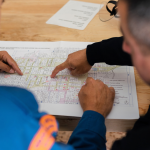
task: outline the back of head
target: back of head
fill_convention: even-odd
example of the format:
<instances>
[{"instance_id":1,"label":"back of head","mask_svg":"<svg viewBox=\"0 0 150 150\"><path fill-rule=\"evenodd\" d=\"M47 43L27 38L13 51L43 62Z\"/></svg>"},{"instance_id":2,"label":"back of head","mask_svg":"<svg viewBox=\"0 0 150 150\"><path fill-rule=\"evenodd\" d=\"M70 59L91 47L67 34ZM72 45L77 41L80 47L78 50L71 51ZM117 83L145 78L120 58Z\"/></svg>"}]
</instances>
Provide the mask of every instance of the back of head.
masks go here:
<instances>
[{"instance_id":1,"label":"back of head","mask_svg":"<svg viewBox=\"0 0 150 150\"><path fill-rule=\"evenodd\" d=\"M141 43L147 45L149 48L150 46L150 0L123 0L123 1L127 2L128 8L128 27L131 33L134 37L136 39Z\"/></svg>"}]
</instances>

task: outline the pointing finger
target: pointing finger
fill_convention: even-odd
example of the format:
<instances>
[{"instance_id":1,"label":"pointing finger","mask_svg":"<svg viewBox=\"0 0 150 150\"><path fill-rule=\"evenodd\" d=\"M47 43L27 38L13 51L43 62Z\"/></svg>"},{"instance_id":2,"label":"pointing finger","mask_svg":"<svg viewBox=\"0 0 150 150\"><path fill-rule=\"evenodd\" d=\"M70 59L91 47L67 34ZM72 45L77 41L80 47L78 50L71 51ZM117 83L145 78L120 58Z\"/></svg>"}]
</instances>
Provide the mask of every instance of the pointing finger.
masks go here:
<instances>
[{"instance_id":1,"label":"pointing finger","mask_svg":"<svg viewBox=\"0 0 150 150\"><path fill-rule=\"evenodd\" d=\"M8 65L0 61L0 68L1 70L6 72L9 73L15 73L15 71Z\"/></svg>"},{"instance_id":2,"label":"pointing finger","mask_svg":"<svg viewBox=\"0 0 150 150\"><path fill-rule=\"evenodd\" d=\"M20 75L23 75L22 71L20 69L16 63L15 62L11 62L10 64L15 71Z\"/></svg>"},{"instance_id":3,"label":"pointing finger","mask_svg":"<svg viewBox=\"0 0 150 150\"><path fill-rule=\"evenodd\" d=\"M8 53L4 52L3 57L3 61L9 64L6 66L10 65L8 66L13 67L11 68L19 74L19 75L23 75L23 74L19 68L16 62L15 61Z\"/></svg>"},{"instance_id":4,"label":"pointing finger","mask_svg":"<svg viewBox=\"0 0 150 150\"><path fill-rule=\"evenodd\" d=\"M51 75L51 78L53 78L57 75L55 74L59 74L57 73L65 69L66 68L70 67L69 66L66 60L65 62L57 66L53 71Z\"/></svg>"}]
</instances>

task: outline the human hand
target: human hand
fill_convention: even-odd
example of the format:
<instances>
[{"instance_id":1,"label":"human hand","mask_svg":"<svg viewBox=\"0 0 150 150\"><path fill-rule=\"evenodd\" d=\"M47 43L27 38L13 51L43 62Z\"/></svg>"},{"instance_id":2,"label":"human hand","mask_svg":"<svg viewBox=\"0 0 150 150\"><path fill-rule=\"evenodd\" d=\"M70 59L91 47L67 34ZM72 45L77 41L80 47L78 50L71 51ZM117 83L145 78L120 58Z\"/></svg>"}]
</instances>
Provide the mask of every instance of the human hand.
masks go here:
<instances>
[{"instance_id":1,"label":"human hand","mask_svg":"<svg viewBox=\"0 0 150 150\"><path fill-rule=\"evenodd\" d=\"M80 75L86 73L90 70L92 66L88 63L86 53L86 49L82 50L81 50L68 55L68 56L67 60L63 63L57 66L53 71L51 75L52 78L54 78L58 72L64 70L66 68L68 68L71 72L72 75L77 76L75 75Z\"/></svg>"},{"instance_id":2,"label":"human hand","mask_svg":"<svg viewBox=\"0 0 150 150\"><path fill-rule=\"evenodd\" d=\"M0 70L1 72L4 71L8 73L15 73L15 70L19 75L23 75L23 74L19 68L17 64L11 56L5 51L0 51Z\"/></svg>"},{"instance_id":3,"label":"human hand","mask_svg":"<svg viewBox=\"0 0 150 150\"><path fill-rule=\"evenodd\" d=\"M86 83L81 89L78 95L79 97L80 103L83 110L84 111L88 110L92 110L97 112L104 116L105 119L107 116L110 112L112 108L115 96L115 91L113 87L109 87L102 82L103 81L97 80L92 79L94 78L89 77L88 79L87 77Z\"/></svg>"}]
</instances>

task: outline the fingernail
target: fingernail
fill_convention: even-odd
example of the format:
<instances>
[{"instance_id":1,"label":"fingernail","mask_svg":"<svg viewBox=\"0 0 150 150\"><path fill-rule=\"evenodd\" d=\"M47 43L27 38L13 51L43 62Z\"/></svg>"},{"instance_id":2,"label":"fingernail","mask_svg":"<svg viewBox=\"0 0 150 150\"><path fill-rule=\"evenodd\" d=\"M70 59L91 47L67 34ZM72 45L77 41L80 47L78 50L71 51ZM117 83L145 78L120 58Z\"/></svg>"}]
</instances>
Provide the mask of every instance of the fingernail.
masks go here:
<instances>
[{"instance_id":1,"label":"fingernail","mask_svg":"<svg viewBox=\"0 0 150 150\"><path fill-rule=\"evenodd\" d=\"M14 73L16 72L12 69L8 72L10 73Z\"/></svg>"}]
</instances>

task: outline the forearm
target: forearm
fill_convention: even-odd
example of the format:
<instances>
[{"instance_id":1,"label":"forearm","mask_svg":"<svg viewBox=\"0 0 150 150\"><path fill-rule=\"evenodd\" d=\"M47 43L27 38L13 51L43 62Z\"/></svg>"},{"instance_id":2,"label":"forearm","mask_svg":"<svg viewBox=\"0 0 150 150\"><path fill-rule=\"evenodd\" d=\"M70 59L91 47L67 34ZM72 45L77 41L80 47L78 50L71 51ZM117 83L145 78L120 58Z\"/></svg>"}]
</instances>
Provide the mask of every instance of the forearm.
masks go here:
<instances>
[{"instance_id":1,"label":"forearm","mask_svg":"<svg viewBox=\"0 0 150 150\"><path fill-rule=\"evenodd\" d=\"M104 40L100 42L92 44L93 45L89 45L88 44L86 53L87 55L87 59L89 63L91 66L95 64L93 63L104 62L110 65L125 65L132 66L132 63L130 55L126 53L122 50L123 38L124 37L115 37L117 38L113 38L106 40Z\"/></svg>"},{"instance_id":2,"label":"forearm","mask_svg":"<svg viewBox=\"0 0 150 150\"><path fill-rule=\"evenodd\" d=\"M95 149L106 150L105 142L106 142L105 136L106 132L106 128L104 122L105 121L104 117L100 114L96 112L92 111L85 111L78 125L72 134L70 138L68 143L74 147L75 149L80 150L93 150Z\"/></svg>"}]
</instances>

